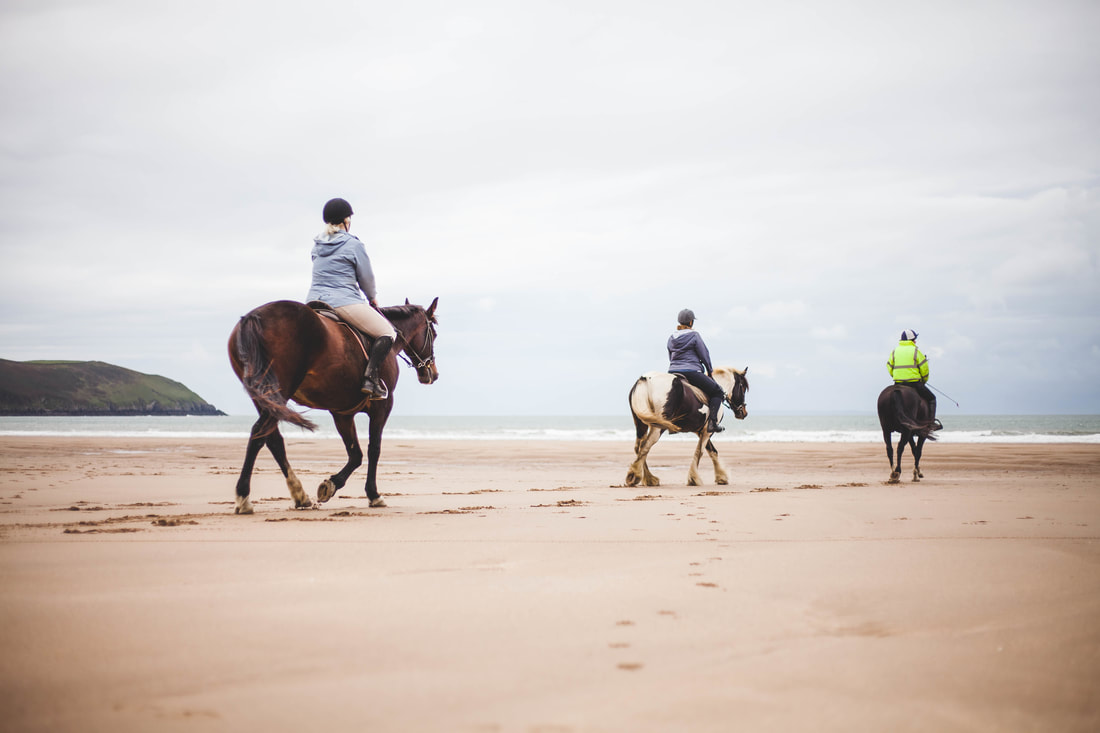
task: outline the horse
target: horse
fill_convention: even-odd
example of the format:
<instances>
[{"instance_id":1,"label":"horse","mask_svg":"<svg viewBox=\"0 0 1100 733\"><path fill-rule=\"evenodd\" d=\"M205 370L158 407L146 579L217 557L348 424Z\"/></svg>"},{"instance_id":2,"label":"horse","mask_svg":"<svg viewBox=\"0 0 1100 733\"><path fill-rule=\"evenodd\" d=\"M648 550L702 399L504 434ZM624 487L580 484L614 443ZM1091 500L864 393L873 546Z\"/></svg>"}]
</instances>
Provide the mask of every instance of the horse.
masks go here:
<instances>
[{"instance_id":1,"label":"horse","mask_svg":"<svg viewBox=\"0 0 1100 733\"><path fill-rule=\"evenodd\" d=\"M938 425L930 413L928 404L917 391L902 384L894 384L883 389L878 398L877 410L889 461L892 470L889 483L898 483L901 475L901 462L905 444L909 445L914 457L913 482L919 482L923 476L919 467L923 446L926 440L936 440L933 431L938 429ZM894 431L900 434L897 451L897 462L895 467L891 435Z\"/></svg>"},{"instance_id":2,"label":"horse","mask_svg":"<svg viewBox=\"0 0 1100 733\"><path fill-rule=\"evenodd\" d=\"M392 409L399 374L397 355L401 354L415 369L420 383L433 384L439 377L434 354L437 297L428 308L409 304L379 309L399 334L379 371L390 391L387 399L370 399L360 391L367 362L367 349L349 325L323 316L306 304L284 300L261 305L242 317L231 332L228 345L231 366L260 414L251 431L244 462L236 487L235 514L251 514L250 479L258 453L266 445L282 471L296 508L310 508L311 502L287 460L284 440L278 429L280 420L314 431L317 425L286 404L291 399L304 406L329 411L349 457L345 466L320 484L317 491L317 503L329 501L345 484L353 471L362 465L363 456L354 421L356 413L365 412L369 417L368 468L365 490L371 507L386 507L377 487L377 470L383 430Z\"/></svg>"},{"instance_id":3,"label":"horse","mask_svg":"<svg viewBox=\"0 0 1100 733\"><path fill-rule=\"evenodd\" d=\"M704 448L712 461L717 485L728 484L728 477L707 431L708 409L706 396L682 378L668 372L648 372L639 378L630 391L629 402L636 430L635 459L628 471L625 482L627 486L635 486L642 482L646 486L660 486L660 480L650 472L647 462L648 453L666 431L671 433L694 432L699 438L688 475L687 485L696 486L703 484L697 470ZM748 413L744 398L748 390L747 369L739 370L729 367L718 367L713 370L713 378L723 389L725 403L729 405L737 419L745 419Z\"/></svg>"}]
</instances>

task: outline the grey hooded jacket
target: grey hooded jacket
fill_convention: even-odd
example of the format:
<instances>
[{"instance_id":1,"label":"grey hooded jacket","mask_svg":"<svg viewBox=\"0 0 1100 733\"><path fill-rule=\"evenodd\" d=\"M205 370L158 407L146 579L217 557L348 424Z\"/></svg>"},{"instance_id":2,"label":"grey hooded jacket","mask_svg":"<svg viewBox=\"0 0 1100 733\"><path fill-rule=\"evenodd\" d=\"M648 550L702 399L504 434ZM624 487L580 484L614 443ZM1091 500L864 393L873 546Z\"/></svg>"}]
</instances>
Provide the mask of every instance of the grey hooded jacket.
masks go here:
<instances>
[{"instance_id":1,"label":"grey hooded jacket","mask_svg":"<svg viewBox=\"0 0 1100 733\"><path fill-rule=\"evenodd\" d=\"M365 302L364 293L368 301L374 301L376 297L375 278L363 243L355 236L343 231L338 231L330 235L322 233L315 238L312 253L313 269L311 286L306 301L320 300L336 308Z\"/></svg>"},{"instance_id":2,"label":"grey hooded jacket","mask_svg":"<svg viewBox=\"0 0 1100 733\"><path fill-rule=\"evenodd\" d=\"M668 372L701 371L709 376L713 370L709 352L699 333L693 330L676 330L669 338L667 345L670 362Z\"/></svg>"}]
</instances>

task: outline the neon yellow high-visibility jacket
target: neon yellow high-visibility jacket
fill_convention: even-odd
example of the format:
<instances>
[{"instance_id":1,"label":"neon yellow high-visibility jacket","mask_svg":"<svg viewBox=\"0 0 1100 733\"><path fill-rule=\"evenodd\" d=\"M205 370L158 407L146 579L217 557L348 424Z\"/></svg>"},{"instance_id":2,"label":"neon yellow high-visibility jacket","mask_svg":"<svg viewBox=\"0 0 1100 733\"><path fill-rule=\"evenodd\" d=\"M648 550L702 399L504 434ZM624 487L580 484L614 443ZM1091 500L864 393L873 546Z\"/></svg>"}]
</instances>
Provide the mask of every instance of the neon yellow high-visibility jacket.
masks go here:
<instances>
[{"instance_id":1,"label":"neon yellow high-visibility jacket","mask_svg":"<svg viewBox=\"0 0 1100 733\"><path fill-rule=\"evenodd\" d=\"M928 361L913 341L901 341L891 354L887 364L892 379L896 382L927 382L929 374Z\"/></svg>"}]
</instances>

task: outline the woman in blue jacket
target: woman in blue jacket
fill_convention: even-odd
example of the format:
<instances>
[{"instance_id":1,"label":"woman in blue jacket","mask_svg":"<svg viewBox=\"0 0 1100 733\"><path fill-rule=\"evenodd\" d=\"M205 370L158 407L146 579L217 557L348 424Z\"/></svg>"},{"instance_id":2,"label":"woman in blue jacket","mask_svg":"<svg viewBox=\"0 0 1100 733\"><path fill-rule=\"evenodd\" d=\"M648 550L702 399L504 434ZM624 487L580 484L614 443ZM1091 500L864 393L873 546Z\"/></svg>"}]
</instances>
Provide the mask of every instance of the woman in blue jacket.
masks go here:
<instances>
[{"instance_id":1,"label":"woman in blue jacket","mask_svg":"<svg viewBox=\"0 0 1100 733\"><path fill-rule=\"evenodd\" d=\"M306 301L322 301L334 309L343 320L374 338L362 391L375 399L388 398L388 388L379 376L379 368L392 347L397 334L392 325L377 309L375 279L364 245L358 238L350 234L350 223L353 212L351 205L343 198L334 198L323 206L324 231L314 238L312 282Z\"/></svg>"},{"instance_id":2,"label":"woman in blue jacket","mask_svg":"<svg viewBox=\"0 0 1100 733\"><path fill-rule=\"evenodd\" d=\"M683 376L690 383L707 394L709 415L707 429L711 433L719 433L725 429L717 423L717 419L724 395L722 387L712 378L713 370L709 352L700 334L693 330L695 315L689 308L679 312L677 330L669 337L667 345L670 361L669 372Z\"/></svg>"}]
</instances>

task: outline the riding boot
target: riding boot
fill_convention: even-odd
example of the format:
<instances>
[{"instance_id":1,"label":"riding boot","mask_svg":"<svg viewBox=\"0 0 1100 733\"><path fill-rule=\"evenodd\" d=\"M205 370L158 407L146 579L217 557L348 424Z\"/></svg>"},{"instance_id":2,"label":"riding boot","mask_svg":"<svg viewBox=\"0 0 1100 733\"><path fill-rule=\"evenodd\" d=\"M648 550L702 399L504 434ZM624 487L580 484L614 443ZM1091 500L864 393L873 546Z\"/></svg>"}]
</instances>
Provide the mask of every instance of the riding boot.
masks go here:
<instances>
[{"instance_id":1,"label":"riding boot","mask_svg":"<svg viewBox=\"0 0 1100 733\"><path fill-rule=\"evenodd\" d=\"M386 399L389 395L388 389L379 374L380 369L393 344L393 338L386 336L376 338L371 348L364 382L361 388L362 392L368 395L373 399Z\"/></svg>"},{"instance_id":2,"label":"riding boot","mask_svg":"<svg viewBox=\"0 0 1100 733\"><path fill-rule=\"evenodd\" d=\"M722 432L726 429L718 424L718 417L722 402L723 397L720 393L718 396L709 398L708 407L709 412L707 426L707 431L712 434Z\"/></svg>"},{"instance_id":3,"label":"riding boot","mask_svg":"<svg viewBox=\"0 0 1100 733\"><path fill-rule=\"evenodd\" d=\"M933 430L941 430L943 426L937 418L936 420L936 414L937 402L934 394L928 402L929 412L931 417L931 421L933 425Z\"/></svg>"}]
</instances>

